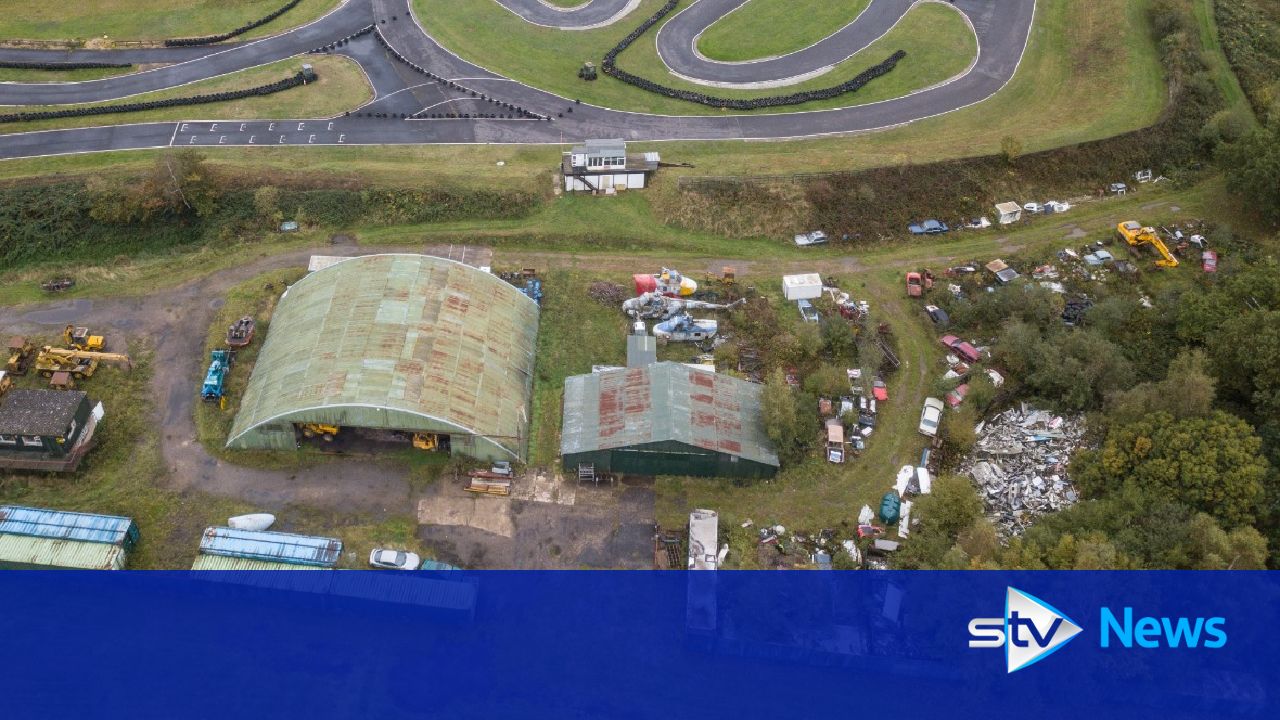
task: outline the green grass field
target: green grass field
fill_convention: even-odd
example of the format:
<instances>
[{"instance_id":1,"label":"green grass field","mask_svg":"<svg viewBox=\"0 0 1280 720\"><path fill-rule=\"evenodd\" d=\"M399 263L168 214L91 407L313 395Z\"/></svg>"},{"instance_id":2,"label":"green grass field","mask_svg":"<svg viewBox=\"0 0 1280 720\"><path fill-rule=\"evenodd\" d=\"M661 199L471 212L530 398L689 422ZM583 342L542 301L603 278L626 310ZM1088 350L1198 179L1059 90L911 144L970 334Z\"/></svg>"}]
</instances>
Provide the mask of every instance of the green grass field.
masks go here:
<instances>
[{"instance_id":1,"label":"green grass field","mask_svg":"<svg viewBox=\"0 0 1280 720\"><path fill-rule=\"evenodd\" d=\"M105 78L135 72L137 68L92 68L62 71L55 71L32 69L0 68L0 82L48 83L61 82L80 82Z\"/></svg>"},{"instance_id":2,"label":"green grass field","mask_svg":"<svg viewBox=\"0 0 1280 720\"><path fill-rule=\"evenodd\" d=\"M697 50L710 59L722 61L745 61L786 54L802 49L821 40L852 21L869 5L870 0L853 0L849 2L831 2L827 0L751 0L706 29L697 42Z\"/></svg>"},{"instance_id":3,"label":"green grass field","mask_svg":"<svg viewBox=\"0 0 1280 720\"><path fill-rule=\"evenodd\" d=\"M448 49L485 68L569 98L616 109L667 114L719 114L725 111L652 94L601 74L597 81L585 82L575 76L583 61L600 62L604 54L640 20L629 20L608 27L586 31L564 31L531 25L490 0L414 0L416 14L430 29L431 34ZM927 4L914 9L892 32L820 77L781 88L758 90L728 90L701 86L670 75L657 53L653 38L661 25L654 28L619 57L618 67L673 88L700 91L720 97L753 98L824 88L847 81L902 48L909 54L893 72L868 84L864 90L823 101L753 112L802 111L854 105L891 98L940 82L964 71L973 60L977 42L959 14L943 5ZM637 19L652 13L662 4L660 0L646 0L636 12ZM575 53L564 52L565 43L571 43ZM927 43L918 41L922 36L934 39Z\"/></svg>"},{"instance_id":4,"label":"green grass field","mask_svg":"<svg viewBox=\"0 0 1280 720\"><path fill-rule=\"evenodd\" d=\"M64 128L199 118L213 120L330 117L352 109L372 98L372 91L364 74L352 60L337 55L321 55L305 58L315 68L318 78L316 82L264 96L254 96L234 101L124 113L0 124L0 134ZM138 95L128 99L81 105L55 106L21 106L5 108L5 112L32 112L80 107L110 106L127 102L138 102L250 88L284 79L299 71L303 61L300 57L290 59L179 87Z\"/></svg>"},{"instance_id":5,"label":"green grass field","mask_svg":"<svg viewBox=\"0 0 1280 720\"><path fill-rule=\"evenodd\" d=\"M0 12L0 44L11 40L92 41L93 46L108 46L115 41L136 41L155 42L171 38L210 35L226 32L263 17L285 5L288 0L88 0L84 2L24 3L21 12ZM242 40L271 35L309 22L323 15L338 5L338 0L303 0L299 5L275 20L236 38Z\"/></svg>"}]
</instances>

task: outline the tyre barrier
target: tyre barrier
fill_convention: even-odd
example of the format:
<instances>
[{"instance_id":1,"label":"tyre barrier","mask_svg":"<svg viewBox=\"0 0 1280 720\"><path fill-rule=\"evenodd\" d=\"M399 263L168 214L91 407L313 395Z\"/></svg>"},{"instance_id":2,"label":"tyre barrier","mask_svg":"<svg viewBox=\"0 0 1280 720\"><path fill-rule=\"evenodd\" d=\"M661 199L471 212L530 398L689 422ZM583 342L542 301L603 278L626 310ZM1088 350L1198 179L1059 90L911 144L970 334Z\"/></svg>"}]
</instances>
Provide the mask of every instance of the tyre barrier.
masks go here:
<instances>
[{"instance_id":1,"label":"tyre barrier","mask_svg":"<svg viewBox=\"0 0 1280 720\"><path fill-rule=\"evenodd\" d=\"M51 63L15 61L0 61L0 68L11 69L30 69L39 70L62 71L85 69L112 69L129 68L134 66L130 63L90 62L55 62Z\"/></svg>"},{"instance_id":2,"label":"tyre barrier","mask_svg":"<svg viewBox=\"0 0 1280 720\"><path fill-rule=\"evenodd\" d=\"M165 47L187 47L214 44L243 34L251 30L275 20L298 5L302 0L291 0L287 4L266 16L228 32L217 35L198 37L169 39L164 41Z\"/></svg>"},{"instance_id":3,"label":"tyre barrier","mask_svg":"<svg viewBox=\"0 0 1280 720\"><path fill-rule=\"evenodd\" d=\"M616 66L616 57L677 7L678 0L668 0L665 5L610 50L604 57L601 68L605 74L644 90L676 99L718 108L745 110L801 104L812 101L827 99L859 90L869 82L890 72L907 53L899 49L884 61L867 69L849 81L830 87L784 95L747 99L737 99L718 97L697 92L670 88L622 70Z\"/></svg>"},{"instance_id":4,"label":"tyre barrier","mask_svg":"<svg viewBox=\"0 0 1280 720\"><path fill-rule=\"evenodd\" d=\"M303 76L301 72L293 76L270 84L242 90L199 95L161 100L84 108L34 112L24 112L0 115L0 123L24 122L49 119L135 112L154 109L204 104L242 99L248 97L268 95L305 84Z\"/></svg>"},{"instance_id":5,"label":"tyre barrier","mask_svg":"<svg viewBox=\"0 0 1280 720\"><path fill-rule=\"evenodd\" d=\"M346 45L351 41L357 38L368 34L374 30L374 25L371 24L358 31L326 45L315 48L309 52L313 54L332 52Z\"/></svg>"},{"instance_id":6,"label":"tyre barrier","mask_svg":"<svg viewBox=\"0 0 1280 720\"><path fill-rule=\"evenodd\" d=\"M388 54L412 70L449 89L468 94L472 98L511 110L514 114L495 114L494 119L523 119L550 120L550 117L529 111L510 103L499 101L473 89L465 87L447 79L434 74L409 60L394 49L385 38L380 30L371 26L376 31L374 36ZM424 119L428 117L424 110L409 116L409 119ZM484 114L468 114L468 117L480 118ZM447 116L455 118L462 117L458 114L454 113ZM434 113L429 117L435 117Z\"/></svg>"}]
</instances>

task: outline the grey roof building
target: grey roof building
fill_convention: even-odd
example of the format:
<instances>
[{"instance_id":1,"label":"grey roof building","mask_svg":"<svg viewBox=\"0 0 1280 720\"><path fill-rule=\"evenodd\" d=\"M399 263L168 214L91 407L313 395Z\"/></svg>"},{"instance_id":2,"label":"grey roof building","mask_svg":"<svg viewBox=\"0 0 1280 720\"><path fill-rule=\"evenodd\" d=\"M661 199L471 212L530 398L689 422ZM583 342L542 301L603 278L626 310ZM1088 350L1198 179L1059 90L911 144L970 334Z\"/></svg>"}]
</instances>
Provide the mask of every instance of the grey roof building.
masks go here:
<instances>
[{"instance_id":1,"label":"grey roof building","mask_svg":"<svg viewBox=\"0 0 1280 720\"><path fill-rule=\"evenodd\" d=\"M780 465L761 421L761 386L740 379L670 362L661 362L637 368L611 370L566 378L561 452L563 465L568 472L591 465L596 473L710 476L751 478L772 477Z\"/></svg>"}]
</instances>

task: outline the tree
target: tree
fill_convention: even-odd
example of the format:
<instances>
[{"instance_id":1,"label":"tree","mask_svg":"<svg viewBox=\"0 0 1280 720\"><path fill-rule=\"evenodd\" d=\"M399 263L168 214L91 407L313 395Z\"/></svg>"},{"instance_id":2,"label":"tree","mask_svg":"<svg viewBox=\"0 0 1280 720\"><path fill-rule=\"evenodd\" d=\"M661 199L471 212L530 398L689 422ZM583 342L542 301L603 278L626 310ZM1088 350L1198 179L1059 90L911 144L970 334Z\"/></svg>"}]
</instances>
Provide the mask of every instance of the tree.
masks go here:
<instances>
[{"instance_id":1,"label":"tree","mask_svg":"<svg viewBox=\"0 0 1280 720\"><path fill-rule=\"evenodd\" d=\"M1078 452L1072 464L1072 475L1085 495L1099 497L1132 485L1144 491L1159 494L1208 514L1232 526L1250 523L1262 507L1264 478L1268 468L1266 460L1260 456L1261 441L1249 425L1235 416L1219 411L1208 417L1177 420L1165 413L1157 413L1141 421L1111 428L1101 448Z\"/></svg>"},{"instance_id":2,"label":"tree","mask_svg":"<svg viewBox=\"0 0 1280 720\"><path fill-rule=\"evenodd\" d=\"M1004 136L1001 140L1001 152L1007 163L1011 163L1019 157L1023 151L1023 146L1020 140L1013 136Z\"/></svg>"},{"instance_id":3,"label":"tree","mask_svg":"<svg viewBox=\"0 0 1280 720\"><path fill-rule=\"evenodd\" d=\"M1169 364L1167 377L1162 381L1142 383L1131 388L1114 394L1107 400L1107 418L1109 422L1120 424L1136 422L1150 414L1158 412L1166 413L1177 420L1196 417L1205 417L1212 413L1216 394L1216 378L1208 371L1208 358L1202 350L1194 349L1181 352Z\"/></svg>"},{"instance_id":4,"label":"tree","mask_svg":"<svg viewBox=\"0 0 1280 720\"><path fill-rule=\"evenodd\" d=\"M932 493L918 497L912 511L913 518L920 518L920 524L898 557L897 566L904 569L938 569L947 568L962 569L970 566L969 555L956 543L961 533L974 528L980 521L985 522L982 515L982 504L972 486L966 478L953 475L943 475L933 480ZM982 546L981 539L971 538L975 549Z\"/></svg>"},{"instance_id":5,"label":"tree","mask_svg":"<svg viewBox=\"0 0 1280 720\"><path fill-rule=\"evenodd\" d=\"M178 215L193 213L199 216L207 216L215 210L221 193L220 179L205 165L204 157L193 151L181 151L176 153L161 155L148 175L139 182L125 183L96 177L87 184L91 199L90 217L101 222L119 224L144 223L162 215Z\"/></svg>"},{"instance_id":6,"label":"tree","mask_svg":"<svg viewBox=\"0 0 1280 720\"><path fill-rule=\"evenodd\" d=\"M814 412L811 407L806 414L800 407L796 394L786 382L783 372L776 368L767 378L762 393L762 417L767 435L773 443L780 459L784 462L796 462L801 458L813 435L812 428L805 421L805 414L812 416Z\"/></svg>"},{"instance_id":7,"label":"tree","mask_svg":"<svg viewBox=\"0 0 1280 720\"><path fill-rule=\"evenodd\" d=\"M274 186L267 185L259 188L254 192L254 208L259 218L269 227L273 228L277 226L284 217L279 207L280 199L280 190Z\"/></svg>"},{"instance_id":8,"label":"tree","mask_svg":"<svg viewBox=\"0 0 1280 720\"><path fill-rule=\"evenodd\" d=\"M854 355L856 348L856 338L848 323L841 318L832 318L822 323L821 334L824 350L834 360L850 358Z\"/></svg>"},{"instance_id":9,"label":"tree","mask_svg":"<svg viewBox=\"0 0 1280 720\"><path fill-rule=\"evenodd\" d=\"M1225 170L1228 189L1248 200L1264 219L1274 225L1280 225L1280 118L1274 116L1267 125L1256 129L1239 141L1222 146L1217 155Z\"/></svg>"},{"instance_id":10,"label":"tree","mask_svg":"<svg viewBox=\"0 0 1280 720\"><path fill-rule=\"evenodd\" d=\"M828 364L824 364L807 376L804 381L805 390L815 396L832 398L849 394L850 385L846 370L843 368Z\"/></svg>"}]
</instances>

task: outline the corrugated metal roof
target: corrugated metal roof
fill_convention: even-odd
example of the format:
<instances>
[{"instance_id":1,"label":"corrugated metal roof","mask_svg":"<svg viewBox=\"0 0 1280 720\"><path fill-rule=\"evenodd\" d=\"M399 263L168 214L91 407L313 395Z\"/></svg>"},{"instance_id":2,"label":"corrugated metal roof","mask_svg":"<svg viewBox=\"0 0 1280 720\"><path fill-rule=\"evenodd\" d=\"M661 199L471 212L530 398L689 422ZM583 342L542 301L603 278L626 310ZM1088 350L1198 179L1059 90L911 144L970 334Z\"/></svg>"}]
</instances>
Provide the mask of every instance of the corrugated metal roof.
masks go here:
<instances>
[{"instance_id":1,"label":"corrugated metal roof","mask_svg":"<svg viewBox=\"0 0 1280 720\"><path fill-rule=\"evenodd\" d=\"M126 564L127 552L122 546L96 542L88 542L9 534L0 536L0 565L9 563L47 567L98 570L122 570Z\"/></svg>"},{"instance_id":2,"label":"corrugated metal roof","mask_svg":"<svg viewBox=\"0 0 1280 720\"><path fill-rule=\"evenodd\" d=\"M351 426L446 432L476 436L477 442L515 460L524 458L538 323L538 304L500 278L455 261L420 255L375 255L351 259L312 273L290 288L280 302L230 434L229 447L256 447L253 432L269 433L271 425L292 422L328 422Z\"/></svg>"},{"instance_id":3,"label":"corrugated metal roof","mask_svg":"<svg viewBox=\"0 0 1280 720\"><path fill-rule=\"evenodd\" d=\"M562 455L659 442L674 441L774 466L780 464L760 420L761 386L746 381L670 362L661 362L642 368L630 368L570 377L566 380L562 434Z\"/></svg>"},{"instance_id":4,"label":"corrugated metal roof","mask_svg":"<svg viewBox=\"0 0 1280 720\"><path fill-rule=\"evenodd\" d=\"M222 527L210 527L205 530L200 540L200 552L206 554L326 567L333 567L340 560L343 544L339 539L266 531L253 531Z\"/></svg>"},{"instance_id":5,"label":"corrugated metal roof","mask_svg":"<svg viewBox=\"0 0 1280 720\"><path fill-rule=\"evenodd\" d=\"M87 401L84 391L72 391L37 389L15 389L5 394L0 400L0 434L19 435L60 436L66 431L81 404Z\"/></svg>"},{"instance_id":6,"label":"corrugated metal roof","mask_svg":"<svg viewBox=\"0 0 1280 720\"><path fill-rule=\"evenodd\" d=\"M0 507L0 535L19 535L54 539L119 545L129 547L136 541L138 533L132 519L127 517L92 514L20 506L6 505Z\"/></svg>"},{"instance_id":7,"label":"corrugated metal roof","mask_svg":"<svg viewBox=\"0 0 1280 720\"><path fill-rule=\"evenodd\" d=\"M191 570L214 571L275 570L318 570L323 568L314 566L259 560L247 558L201 554L196 558Z\"/></svg>"}]
</instances>

